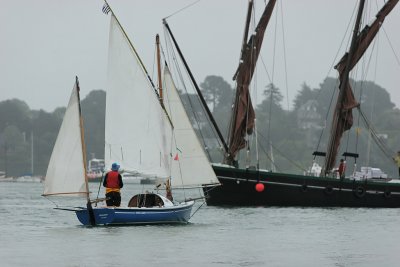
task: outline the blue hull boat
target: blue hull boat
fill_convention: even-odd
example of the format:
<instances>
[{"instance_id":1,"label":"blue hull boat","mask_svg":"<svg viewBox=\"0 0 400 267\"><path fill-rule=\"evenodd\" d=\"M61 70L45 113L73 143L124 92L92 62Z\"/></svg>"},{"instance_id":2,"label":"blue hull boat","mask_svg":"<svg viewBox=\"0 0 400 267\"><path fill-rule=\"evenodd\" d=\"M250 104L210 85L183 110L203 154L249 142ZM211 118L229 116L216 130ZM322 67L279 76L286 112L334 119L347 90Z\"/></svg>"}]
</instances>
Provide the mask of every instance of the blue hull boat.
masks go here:
<instances>
[{"instance_id":1,"label":"blue hull boat","mask_svg":"<svg viewBox=\"0 0 400 267\"><path fill-rule=\"evenodd\" d=\"M194 201L190 201L172 205L154 206L128 207L121 208L119 207L94 207L93 209L95 221L95 225L127 225L150 224L175 224L186 223L189 221ZM91 225L88 209L86 208L82 208L79 210L75 211L78 219L83 225Z\"/></svg>"}]
</instances>

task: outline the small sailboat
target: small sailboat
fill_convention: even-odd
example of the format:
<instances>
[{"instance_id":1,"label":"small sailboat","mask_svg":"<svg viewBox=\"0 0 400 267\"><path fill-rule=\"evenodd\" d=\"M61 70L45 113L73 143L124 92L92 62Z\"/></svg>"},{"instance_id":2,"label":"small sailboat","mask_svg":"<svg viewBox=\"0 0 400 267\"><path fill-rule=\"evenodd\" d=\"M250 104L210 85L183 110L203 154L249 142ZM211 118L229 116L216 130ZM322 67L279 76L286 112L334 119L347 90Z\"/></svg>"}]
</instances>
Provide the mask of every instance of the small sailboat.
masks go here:
<instances>
[{"instance_id":1,"label":"small sailboat","mask_svg":"<svg viewBox=\"0 0 400 267\"><path fill-rule=\"evenodd\" d=\"M50 160L46 178L44 196L61 195L69 195L86 196L86 207L66 209L74 211L82 225L166 224L188 223L195 200L186 199L181 202L172 201L171 190L175 188L183 189L218 184L218 181L189 121L167 68L165 68L165 99L162 101L136 51L110 7L106 4L111 13L109 51L109 56L105 139L105 163L107 167L113 162L119 162L123 173L132 173L166 179L166 197L158 193L147 192L134 195L124 207L91 206L105 199L90 200L90 195L86 167L85 150L79 100L79 85L77 80Z\"/></svg>"},{"instance_id":2,"label":"small sailboat","mask_svg":"<svg viewBox=\"0 0 400 267\"><path fill-rule=\"evenodd\" d=\"M186 223L189 219L194 201L190 201L176 204L160 194L150 193L137 195L131 198L126 208L112 207L92 207L93 203L104 200L91 200L86 169L85 151L81 113L80 111L79 88L78 78L72 92L68 106L50 159L45 179L43 196L47 197L56 196L77 196L86 198L86 207L70 208L56 208L64 210L75 211L80 222L84 225L138 224L167 223Z\"/></svg>"}]
</instances>

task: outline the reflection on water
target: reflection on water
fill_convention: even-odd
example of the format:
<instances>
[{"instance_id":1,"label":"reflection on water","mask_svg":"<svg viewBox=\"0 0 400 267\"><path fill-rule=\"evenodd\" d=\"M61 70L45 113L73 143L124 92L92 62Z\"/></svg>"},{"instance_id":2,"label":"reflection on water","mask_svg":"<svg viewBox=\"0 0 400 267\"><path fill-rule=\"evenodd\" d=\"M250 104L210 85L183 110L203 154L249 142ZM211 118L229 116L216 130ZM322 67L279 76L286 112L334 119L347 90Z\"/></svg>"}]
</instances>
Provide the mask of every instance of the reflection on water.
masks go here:
<instances>
[{"instance_id":1,"label":"reflection on water","mask_svg":"<svg viewBox=\"0 0 400 267\"><path fill-rule=\"evenodd\" d=\"M1 266L141 266L145 265L180 266L397 266L400 259L398 252L400 209L304 208L283 208L271 207L241 208L203 207L197 212L188 225L133 226L125 227L84 227L80 225L73 212L54 210L54 204L41 196L42 183L13 183L1 182L0 187L0 208L2 231L0 238L2 246L0 252ZM127 202L132 195L146 189L151 190L151 186L131 183L126 183L123 192L123 203ZM82 206L84 202L71 197L71 206ZM92 193L97 194L98 184L91 184ZM182 193L176 192L176 197L182 197ZM105 193L100 190L100 197Z\"/></svg>"}]
</instances>

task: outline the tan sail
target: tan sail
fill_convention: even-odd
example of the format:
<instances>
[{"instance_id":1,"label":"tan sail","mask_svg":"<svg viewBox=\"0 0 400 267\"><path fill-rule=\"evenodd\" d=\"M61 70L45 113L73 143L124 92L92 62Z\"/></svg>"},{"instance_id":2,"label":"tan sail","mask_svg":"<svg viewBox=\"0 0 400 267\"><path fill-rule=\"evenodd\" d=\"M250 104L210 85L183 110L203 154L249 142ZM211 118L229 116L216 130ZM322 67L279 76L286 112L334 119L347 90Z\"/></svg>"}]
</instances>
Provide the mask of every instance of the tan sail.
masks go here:
<instances>
[{"instance_id":1,"label":"tan sail","mask_svg":"<svg viewBox=\"0 0 400 267\"><path fill-rule=\"evenodd\" d=\"M236 94L234 107L229 136L229 147L228 154L226 159L227 163L232 164L239 150L245 147L246 143L245 136L252 133L254 126L255 114L249 91L249 86L252 79L263 40L265 31L273 11L276 1L277 0L271 0L266 6L255 31L255 35L252 35L246 45L242 48L241 62L236 73ZM248 6L251 8L252 4Z\"/></svg>"},{"instance_id":2,"label":"tan sail","mask_svg":"<svg viewBox=\"0 0 400 267\"><path fill-rule=\"evenodd\" d=\"M340 92L333 119L332 131L325 163L325 168L326 172L332 169L335 164L336 158L343 133L351 128L353 123L353 119L352 110L359 105L355 98L350 85L348 76L350 72L358 62L374 39L382 24L385 18L391 11L398 2L400 0L389 0L376 15L376 19L370 24L365 26L363 30L355 36L354 44L351 50L351 58L349 59L350 52L344 55L335 67L339 73L340 86L338 87L344 92Z\"/></svg>"}]
</instances>

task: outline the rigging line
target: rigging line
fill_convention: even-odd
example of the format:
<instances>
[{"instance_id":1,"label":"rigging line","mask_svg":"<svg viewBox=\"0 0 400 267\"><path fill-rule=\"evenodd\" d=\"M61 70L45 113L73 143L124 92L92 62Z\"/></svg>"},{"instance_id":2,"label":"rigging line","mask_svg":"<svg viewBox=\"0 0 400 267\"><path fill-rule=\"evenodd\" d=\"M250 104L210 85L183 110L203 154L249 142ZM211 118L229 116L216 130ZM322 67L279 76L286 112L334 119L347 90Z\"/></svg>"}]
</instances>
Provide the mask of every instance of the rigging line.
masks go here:
<instances>
[{"instance_id":1,"label":"rigging line","mask_svg":"<svg viewBox=\"0 0 400 267\"><path fill-rule=\"evenodd\" d=\"M198 0L180 9L175 12L164 18L162 19L168 19L168 18L173 16L192 6L196 4L202 0Z\"/></svg>"},{"instance_id":2,"label":"rigging line","mask_svg":"<svg viewBox=\"0 0 400 267\"><path fill-rule=\"evenodd\" d=\"M289 158L282 152L277 148L273 145L272 146L280 155L291 163L296 167L300 169L301 170L306 171L306 169L302 166L299 165ZM257 133L265 140L266 140L265 136L263 135L262 134L262 133L258 131ZM261 147L262 149L269 159L271 160L271 159L264 149L263 149L262 145Z\"/></svg>"},{"instance_id":3,"label":"rigging line","mask_svg":"<svg viewBox=\"0 0 400 267\"><path fill-rule=\"evenodd\" d=\"M206 202L207 201L203 201L203 202L194 212L189 218L189 219L193 217L197 212Z\"/></svg>"},{"instance_id":4,"label":"rigging line","mask_svg":"<svg viewBox=\"0 0 400 267\"><path fill-rule=\"evenodd\" d=\"M341 51L341 49L346 38L348 32L350 28L351 23L349 22L353 21L353 18L356 12L357 8L357 1L355 1L355 5L353 9L353 12L351 16L345 32L343 36L338 49L330 67L329 68L325 77L328 77L329 75L329 74L334 66L336 61L337 61L338 56ZM315 98L318 98L321 91L320 91ZM348 47L348 44L347 45Z\"/></svg>"},{"instance_id":5,"label":"rigging line","mask_svg":"<svg viewBox=\"0 0 400 267\"><path fill-rule=\"evenodd\" d=\"M396 52L391 41L390 40L388 35L384 28L382 27L384 33L389 44L394 55L399 66L400 66L400 60L397 54L396 53Z\"/></svg>"},{"instance_id":6,"label":"rigging line","mask_svg":"<svg viewBox=\"0 0 400 267\"><path fill-rule=\"evenodd\" d=\"M259 56L263 65L265 72L267 75L269 82L272 83L272 80L270 75L268 71L265 63L263 59L262 55Z\"/></svg>"},{"instance_id":7,"label":"rigging line","mask_svg":"<svg viewBox=\"0 0 400 267\"><path fill-rule=\"evenodd\" d=\"M284 64L285 74L285 81L287 101L287 107L288 111L290 110L289 101L289 88L288 83L287 66L286 49L284 25L283 20L284 17L283 12L283 6L282 2L278 2L280 3L281 17L282 36L283 46Z\"/></svg>"},{"instance_id":8,"label":"rigging line","mask_svg":"<svg viewBox=\"0 0 400 267\"><path fill-rule=\"evenodd\" d=\"M321 132L317 145L316 150L318 150L322 140L322 137L327 125L327 121L329 116L329 112L331 109L334 97L336 90L335 90L338 86L338 77L337 75L336 82L336 83L332 89L332 94L330 102L326 113L324 122L324 126L321 131ZM321 93L322 89L321 88L319 93ZM314 157L315 160L316 156L316 154Z\"/></svg>"},{"instance_id":9,"label":"rigging line","mask_svg":"<svg viewBox=\"0 0 400 267\"><path fill-rule=\"evenodd\" d=\"M383 31L388 42L395 57L398 64L399 66L400 64L400 60L396 53L396 51L395 51L391 41L390 40L390 39L382 23L381 26L380 25L382 31ZM376 4L377 9L379 9L377 2L375 2Z\"/></svg>"},{"instance_id":10,"label":"rigging line","mask_svg":"<svg viewBox=\"0 0 400 267\"><path fill-rule=\"evenodd\" d=\"M356 81L353 79L354 83L354 87L355 89L359 87L359 99L358 101L361 105L363 93L364 91L364 82L366 79L368 72L370 64L371 64L373 53L375 50L376 46L378 46L379 42L379 33L377 37L375 40L374 40L368 60L365 59L365 56L363 59L361 79L358 86ZM355 150L357 153L358 149L358 144L359 134L357 130L356 135ZM360 116L359 114L357 122L358 127L359 129L360 123ZM375 64L375 77L376 75L377 67ZM376 49L376 56L378 53L378 49ZM356 69L356 73L358 69L358 67L357 66ZM371 114L371 120L372 118L372 112ZM349 143L349 139L348 137L348 141ZM372 100L374 99L373 97ZM361 111L361 106L360 109Z\"/></svg>"},{"instance_id":11,"label":"rigging line","mask_svg":"<svg viewBox=\"0 0 400 267\"><path fill-rule=\"evenodd\" d=\"M182 186L183 188L184 186L183 181L183 177L182 170L179 158L179 156L177 160L178 162L179 170L180 178ZM175 147L177 143L176 140L176 136L177 135L173 134L173 138L175 142ZM184 189L183 191L184 199L186 199L186 193ZM175 148L178 150L180 150L177 147ZM176 153L179 155L177 151ZM172 173L172 169L171 167L171 171ZM171 159L174 160L175 162L175 159ZM182 154L181 155L182 157Z\"/></svg>"},{"instance_id":12,"label":"rigging line","mask_svg":"<svg viewBox=\"0 0 400 267\"><path fill-rule=\"evenodd\" d=\"M182 64L183 64L189 79L192 85L192 87L196 90L195 95L197 95L197 98L203 110L204 116L206 116L206 121L208 121L211 126L212 131L217 135L221 142L223 146L224 150L224 152L228 150L227 146L225 142L225 139L222 134L219 130L219 128L210 111L203 97L202 96L201 91L196 82L194 78L178 45L169 27L168 22L167 24L165 19L164 21L165 27L168 32L168 36L170 37L173 42Z\"/></svg>"},{"instance_id":13,"label":"rigging line","mask_svg":"<svg viewBox=\"0 0 400 267\"><path fill-rule=\"evenodd\" d=\"M180 69L178 61L175 55L175 51L170 44L171 50L171 54L173 54L173 62L174 62L177 73L178 76L184 89L185 90L189 105L190 105L192 114L193 114L195 121L199 130L198 133L200 134L201 138L203 141L203 146L207 146L205 142L205 138L202 132L202 128L199 121L200 121L197 114L196 114L192 99L191 98L184 80L181 69ZM204 149L208 156L210 160L212 159L210 153L208 149ZM179 98L180 96L178 92ZM205 116L206 118L207 120L207 116ZM171 41L170 38L169 41Z\"/></svg>"},{"instance_id":14,"label":"rigging line","mask_svg":"<svg viewBox=\"0 0 400 267\"><path fill-rule=\"evenodd\" d=\"M251 52L250 58L252 67L254 64L254 52L253 54L254 48L254 44L255 43L251 43ZM256 22L255 19L255 5L254 3L252 7L253 19L253 33L254 31ZM245 122L246 127L246 131L245 135L247 136L247 139L249 139L249 137L247 133L247 129L249 120L249 112L246 112L246 124ZM248 92L246 101L248 102L246 103L250 103L250 92ZM250 151L250 143L251 142L247 141L247 150ZM254 73L256 73L256 66L253 71L254 72L249 74L254 77ZM246 155L246 161L249 161L249 155ZM252 38L253 41L254 42L254 38ZM249 87L248 89L250 89Z\"/></svg>"},{"instance_id":15,"label":"rigging line","mask_svg":"<svg viewBox=\"0 0 400 267\"><path fill-rule=\"evenodd\" d=\"M394 151L391 150L379 137L376 130L368 119L366 115L364 114L360 108L359 107L359 111L368 129L370 129L371 134L376 143L381 150L387 157L391 159L393 154L395 154Z\"/></svg>"},{"instance_id":16,"label":"rigging line","mask_svg":"<svg viewBox=\"0 0 400 267\"><path fill-rule=\"evenodd\" d=\"M269 113L268 130L268 141L271 142L271 138L270 133L271 129L272 111L273 95L274 87L275 87L273 82L274 82L275 63L276 52L277 32L277 25L278 17L279 16L275 15L275 19L274 36L273 54L272 67L272 79L271 88L270 107Z\"/></svg>"},{"instance_id":17,"label":"rigging line","mask_svg":"<svg viewBox=\"0 0 400 267\"><path fill-rule=\"evenodd\" d=\"M259 167L259 154L258 139L257 130L258 124L256 116L254 119L254 132L255 144L256 154L257 170ZM254 103L257 103L258 101L258 84L257 80L258 72L258 68L256 65L257 71L254 72L254 77L252 85L253 85L254 97ZM254 112L256 112L255 110Z\"/></svg>"}]
</instances>

